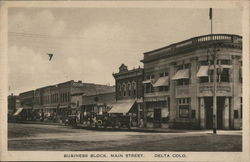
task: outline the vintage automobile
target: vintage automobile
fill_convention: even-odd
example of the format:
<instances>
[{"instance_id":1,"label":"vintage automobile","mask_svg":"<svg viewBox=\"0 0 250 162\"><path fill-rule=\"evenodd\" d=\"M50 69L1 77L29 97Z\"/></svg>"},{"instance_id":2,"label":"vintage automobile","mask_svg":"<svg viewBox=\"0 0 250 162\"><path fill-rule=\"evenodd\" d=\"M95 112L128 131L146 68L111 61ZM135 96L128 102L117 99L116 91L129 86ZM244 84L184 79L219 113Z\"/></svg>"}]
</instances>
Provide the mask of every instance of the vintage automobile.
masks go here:
<instances>
[{"instance_id":1,"label":"vintage automobile","mask_svg":"<svg viewBox=\"0 0 250 162\"><path fill-rule=\"evenodd\" d=\"M131 117L129 115L113 114L107 114L103 115L98 115L96 116L96 120L95 127L98 128L102 127L105 128L110 127L114 128L119 127L117 128L127 127L129 130L131 127Z\"/></svg>"},{"instance_id":2,"label":"vintage automobile","mask_svg":"<svg viewBox=\"0 0 250 162\"><path fill-rule=\"evenodd\" d=\"M65 119L65 123L63 124L68 125L73 127L77 127L77 119L76 121L77 116L75 115L67 115L69 116Z\"/></svg>"}]
</instances>

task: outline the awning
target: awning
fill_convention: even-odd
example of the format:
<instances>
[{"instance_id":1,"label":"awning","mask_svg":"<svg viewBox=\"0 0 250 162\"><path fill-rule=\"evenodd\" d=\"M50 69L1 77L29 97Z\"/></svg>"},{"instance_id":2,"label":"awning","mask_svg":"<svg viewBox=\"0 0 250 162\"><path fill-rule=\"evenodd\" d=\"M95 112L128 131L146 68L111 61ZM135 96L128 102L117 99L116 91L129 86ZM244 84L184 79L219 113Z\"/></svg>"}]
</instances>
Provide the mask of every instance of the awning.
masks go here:
<instances>
[{"instance_id":1,"label":"awning","mask_svg":"<svg viewBox=\"0 0 250 162\"><path fill-rule=\"evenodd\" d=\"M132 102L127 102L115 103L113 104L111 110L107 113L128 113L130 109L131 109L135 102L136 101L130 101Z\"/></svg>"},{"instance_id":2,"label":"awning","mask_svg":"<svg viewBox=\"0 0 250 162\"><path fill-rule=\"evenodd\" d=\"M146 80L142 82L144 84L151 83L151 80Z\"/></svg>"},{"instance_id":3,"label":"awning","mask_svg":"<svg viewBox=\"0 0 250 162\"><path fill-rule=\"evenodd\" d=\"M199 70L197 74L197 77L204 77L208 76L208 71L209 67L207 66L200 66Z\"/></svg>"},{"instance_id":4,"label":"awning","mask_svg":"<svg viewBox=\"0 0 250 162\"><path fill-rule=\"evenodd\" d=\"M169 77L161 77L155 82L157 83L153 84L153 87L166 86L170 85L169 84L169 79L168 81Z\"/></svg>"},{"instance_id":5,"label":"awning","mask_svg":"<svg viewBox=\"0 0 250 162\"><path fill-rule=\"evenodd\" d=\"M226 68L231 69L232 67L232 65L218 65L215 67L220 68ZM210 65L209 68L210 69L214 69L214 65Z\"/></svg>"},{"instance_id":6,"label":"awning","mask_svg":"<svg viewBox=\"0 0 250 162\"><path fill-rule=\"evenodd\" d=\"M178 70L176 74L172 77L172 80L184 79L188 79L189 77L189 69L181 69L183 70Z\"/></svg>"},{"instance_id":7,"label":"awning","mask_svg":"<svg viewBox=\"0 0 250 162\"><path fill-rule=\"evenodd\" d=\"M23 108L18 108L17 110L13 115L13 116L17 116L18 115L22 112Z\"/></svg>"}]
</instances>

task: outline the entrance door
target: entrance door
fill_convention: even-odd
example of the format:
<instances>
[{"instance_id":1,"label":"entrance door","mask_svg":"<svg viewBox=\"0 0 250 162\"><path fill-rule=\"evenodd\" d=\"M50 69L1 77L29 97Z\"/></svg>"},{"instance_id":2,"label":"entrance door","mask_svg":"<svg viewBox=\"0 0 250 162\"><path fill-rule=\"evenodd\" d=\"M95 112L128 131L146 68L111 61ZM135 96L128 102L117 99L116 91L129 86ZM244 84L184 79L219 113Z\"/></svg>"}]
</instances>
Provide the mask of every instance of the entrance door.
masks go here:
<instances>
[{"instance_id":1,"label":"entrance door","mask_svg":"<svg viewBox=\"0 0 250 162\"><path fill-rule=\"evenodd\" d=\"M205 97L204 100L205 106L206 122L206 129L212 129L213 127L213 98L211 97Z\"/></svg>"},{"instance_id":2,"label":"entrance door","mask_svg":"<svg viewBox=\"0 0 250 162\"><path fill-rule=\"evenodd\" d=\"M225 97L217 97L217 129L223 129L223 110L225 103Z\"/></svg>"},{"instance_id":3,"label":"entrance door","mask_svg":"<svg viewBox=\"0 0 250 162\"><path fill-rule=\"evenodd\" d=\"M213 97L205 97L204 100L205 105L206 119L206 129L213 129ZM217 129L223 129L223 110L225 101L225 97L217 97Z\"/></svg>"},{"instance_id":4,"label":"entrance door","mask_svg":"<svg viewBox=\"0 0 250 162\"><path fill-rule=\"evenodd\" d=\"M154 109L154 127L159 128L161 127L161 109Z\"/></svg>"}]
</instances>

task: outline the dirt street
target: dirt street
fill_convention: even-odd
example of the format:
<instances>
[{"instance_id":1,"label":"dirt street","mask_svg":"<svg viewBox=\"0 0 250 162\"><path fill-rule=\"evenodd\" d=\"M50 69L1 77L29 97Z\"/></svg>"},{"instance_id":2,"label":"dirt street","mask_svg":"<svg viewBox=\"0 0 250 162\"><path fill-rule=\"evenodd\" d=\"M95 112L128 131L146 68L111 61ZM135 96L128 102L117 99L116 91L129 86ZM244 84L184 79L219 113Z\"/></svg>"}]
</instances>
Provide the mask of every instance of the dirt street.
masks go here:
<instances>
[{"instance_id":1,"label":"dirt street","mask_svg":"<svg viewBox=\"0 0 250 162\"><path fill-rule=\"evenodd\" d=\"M48 150L53 151L242 151L242 131L218 131L218 134L214 135L209 131L188 131L185 133L156 133L129 131L102 131L79 129L75 129L63 126L55 125L27 124L8 123L8 150L29 151L39 150L44 151Z\"/></svg>"}]
</instances>

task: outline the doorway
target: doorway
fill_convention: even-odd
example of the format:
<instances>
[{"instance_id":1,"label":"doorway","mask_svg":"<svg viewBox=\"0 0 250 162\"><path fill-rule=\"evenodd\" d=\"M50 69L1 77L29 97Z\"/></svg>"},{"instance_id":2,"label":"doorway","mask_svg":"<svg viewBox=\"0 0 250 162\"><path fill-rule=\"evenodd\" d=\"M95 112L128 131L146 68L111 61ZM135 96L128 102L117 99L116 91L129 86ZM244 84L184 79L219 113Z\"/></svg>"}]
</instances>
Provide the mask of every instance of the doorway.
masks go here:
<instances>
[{"instance_id":1,"label":"doorway","mask_svg":"<svg viewBox=\"0 0 250 162\"><path fill-rule=\"evenodd\" d=\"M206 125L206 129L213 129L213 97L204 97L205 109L206 123L205 121ZM217 129L223 129L223 110L225 102L225 97L217 97Z\"/></svg>"},{"instance_id":2,"label":"doorway","mask_svg":"<svg viewBox=\"0 0 250 162\"><path fill-rule=\"evenodd\" d=\"M160 128L161 126L161 109L154 109L154 127L156 128Z\"/></svg>"}]
</instances>

